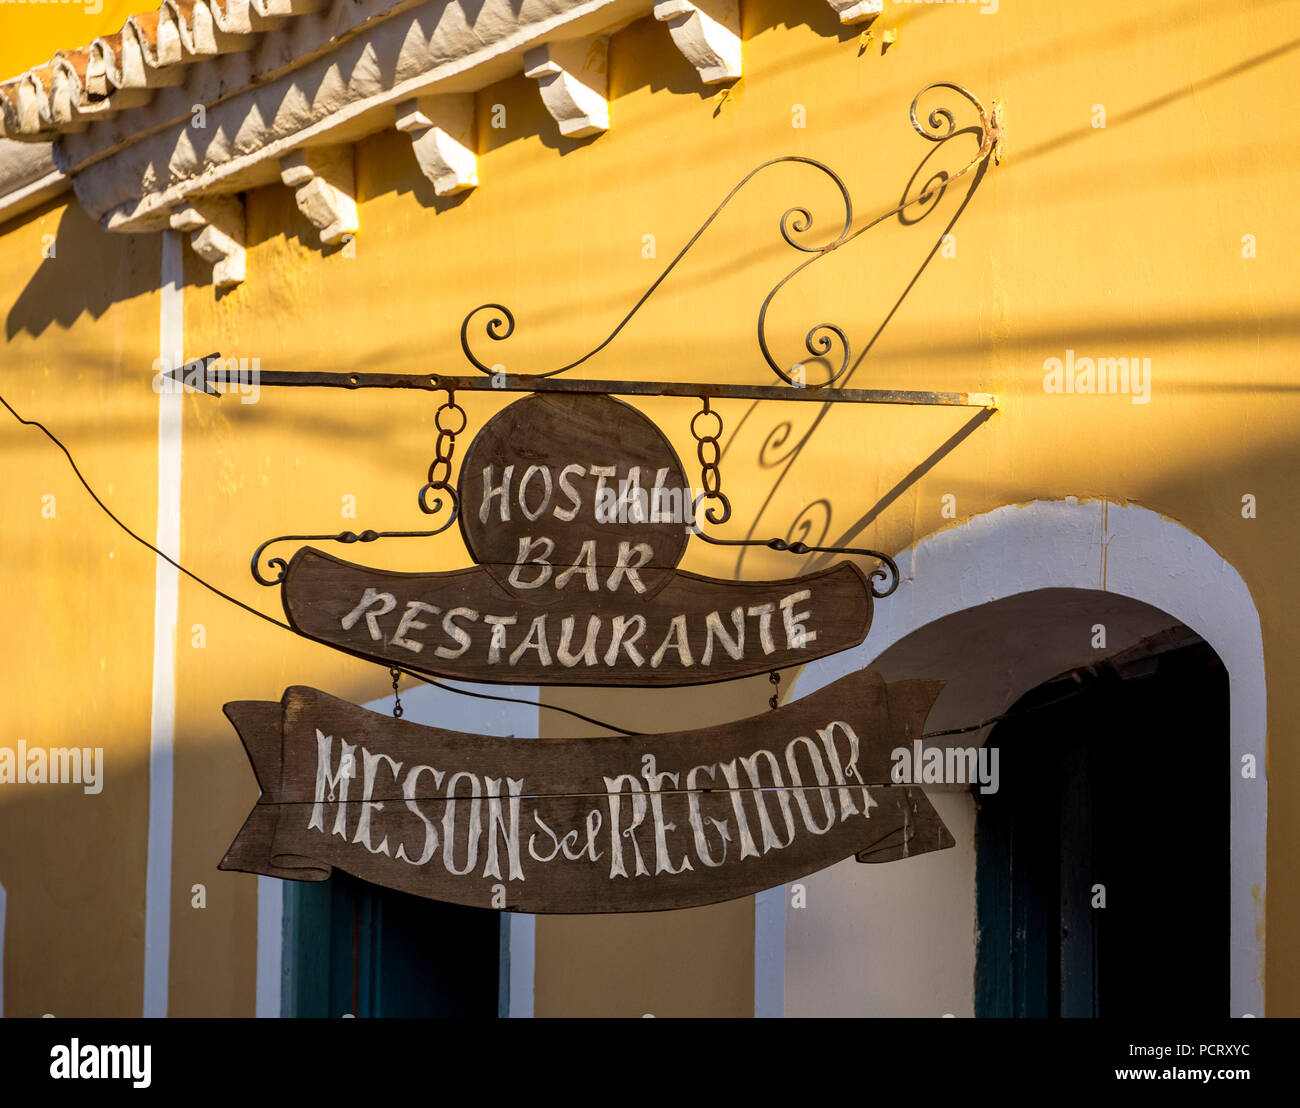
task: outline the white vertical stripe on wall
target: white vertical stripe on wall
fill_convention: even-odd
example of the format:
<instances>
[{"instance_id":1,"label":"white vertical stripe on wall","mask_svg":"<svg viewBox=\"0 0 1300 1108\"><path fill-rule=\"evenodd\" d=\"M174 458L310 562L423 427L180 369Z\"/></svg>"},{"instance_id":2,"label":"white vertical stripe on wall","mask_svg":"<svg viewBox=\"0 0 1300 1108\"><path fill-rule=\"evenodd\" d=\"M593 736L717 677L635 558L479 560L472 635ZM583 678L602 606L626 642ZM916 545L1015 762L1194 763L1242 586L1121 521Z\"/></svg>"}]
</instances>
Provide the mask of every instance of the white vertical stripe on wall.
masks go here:
<instances>
[{"instance_id":1,"label":"white vertical stripe on wall","mask_svg":"<svg viewBox=\"0 0 1300 1108\"><path fill-rule=\"evenodd\" d=\"M755 1018L782 1018L785 1012L786 924L787 886L782 885L759 892L755 899L754 1014Z\"/></svg>"},{"instance_id":2,"label":"white vertical stripe on wall","mask_svg":"<svg viewBox=\"0 0 1300 1108\"><path fill-rule=\"evenodd\" d=\"M255 1014L258 1018L277 1018L281 1016L284 888L284 882L277 878L259 876L257 880L257 958Z\"/></svg>"},{"instance_id":3,"label":"white vertical stripe on wall","mask_svg":"<svg viewBox=\"0 0 1300 1108\"><path fill-rule=\"evenodd\" d=\"M504 917L503 949L501 955L500 972L505 994L501 999L499 1015L506 1018L533 1018L535 993L535 916L531 914L513 913Z\"/></svg>"},{"instance_id":4,"label":"white vertical stripe on wall","mask_svg":"<svg viewBox=\"0 0 1300 1108\"><path fill-rule=\"evenodd\" d=\"M161 558L156 560L152 701L149 766L149 807L146 888L143 1015L157 1018L167 1014L172 874L173 794L173 755L175 712L175 656L178 614L178 571ZM157 469L157 518L155 546L173 558L180 558L182 388L178 385L159 393ZM160 298L159 356L173 368L183 362L183 246L180 233L168 230L162 234Z\"/></svg>"}]
</instances>

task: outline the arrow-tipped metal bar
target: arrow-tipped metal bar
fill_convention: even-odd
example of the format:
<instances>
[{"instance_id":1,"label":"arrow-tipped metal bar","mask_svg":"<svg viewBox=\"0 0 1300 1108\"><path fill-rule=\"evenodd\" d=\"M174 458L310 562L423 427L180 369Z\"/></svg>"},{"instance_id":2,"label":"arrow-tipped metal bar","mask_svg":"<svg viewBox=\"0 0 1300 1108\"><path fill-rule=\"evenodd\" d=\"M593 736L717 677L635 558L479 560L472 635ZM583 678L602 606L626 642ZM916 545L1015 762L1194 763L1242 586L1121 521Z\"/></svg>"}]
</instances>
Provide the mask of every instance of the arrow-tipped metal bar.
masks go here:
<instances>
[{"instance_id":1,"label":"arrow-tipped metal bar","mask_svg":"<svg viewBox=\"0 0 1300 1108\"><path fill-rule=\"evenodd\" d=\"M240 377L228 377L218 365L221 355L211 354L168 372L166 376L192 389L219 396L217 385L229 380L240 385L254 384L260 388L410 389L419 391L588 394L623 396L652 396L790 401L974 407L997 409L997 395L988 393L788 386L759 386L713 383L564 379L527 375L462 376L371 372L290 371L243 371Z\"/></svg>"}]
</instances>

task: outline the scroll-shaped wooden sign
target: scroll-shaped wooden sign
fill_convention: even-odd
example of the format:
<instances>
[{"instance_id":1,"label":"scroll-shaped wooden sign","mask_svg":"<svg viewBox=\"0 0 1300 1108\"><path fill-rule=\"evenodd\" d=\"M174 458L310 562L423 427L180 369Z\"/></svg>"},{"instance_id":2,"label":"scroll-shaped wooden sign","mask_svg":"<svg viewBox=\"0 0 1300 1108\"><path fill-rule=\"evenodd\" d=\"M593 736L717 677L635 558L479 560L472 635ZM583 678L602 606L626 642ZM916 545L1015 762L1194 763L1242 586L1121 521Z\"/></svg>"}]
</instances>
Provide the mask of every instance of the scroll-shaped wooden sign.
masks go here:
<instances>
[{"instance_id":1,"label":"scroll-shaped wooden sign","mask_svg":"<svg viewBox=\"0 0 1300 1108\"><path fill-rule=\"evenodd\" d=\"M312 689L292 686L279 702L236 702L225 706L250 756L262 793L220 867L298 880L325 880L336 867L373 883L442 901L533 913L603 913L683 908L736 898L793 880L853 855L863 862L891 861L951 846L955 842L920 788L890 784L891 751L916 741L942 682L914 680L890 683L869 669L849 676L793 704L734 724L679 733L592 739L511 739L456 733L383 716Z\"/></svg>"},{"instance_id":2,"label":"scroll-shaped wooden sign","mask_svg":"<svg viewBox=\"0 0 1300 1108\"><path fill-rule=\"evenodd\" d=\"M678 571L652 596L561 594L545 607L527 596L514 595L482 567L428 574L388 572L355 565L309 547L292 558L285 579L284 604L289 623L298 633L364 657L439 676L516 684L679 685L706 683L800 664L862 643L871 621L871 599L864 576L851 562L794 580L734 583Z\"/></svg>"},{"instance_id":3,"label":"scroll-shaped wooden sign","mask_svg":"<svg viewBox=\"0 0 1300 1108\"><path fill-rule=\"evenodd\" d=\"M697 491L687 487L680 461L658 428L636 410L607 396L546 394L514 402L488 421L468 450L459 481L459 522L475 566L445 573L398 573L362 567L306 547L293 556L283 577L282 598L288 620L296 632L365 658L438 676L508 684L681 685L708 683L792 666L859 645L871 627L872 596L866 576L850 563L788 581L744 582L712 579L676 570L694 525Z\"/></svg>"}]
</instances>

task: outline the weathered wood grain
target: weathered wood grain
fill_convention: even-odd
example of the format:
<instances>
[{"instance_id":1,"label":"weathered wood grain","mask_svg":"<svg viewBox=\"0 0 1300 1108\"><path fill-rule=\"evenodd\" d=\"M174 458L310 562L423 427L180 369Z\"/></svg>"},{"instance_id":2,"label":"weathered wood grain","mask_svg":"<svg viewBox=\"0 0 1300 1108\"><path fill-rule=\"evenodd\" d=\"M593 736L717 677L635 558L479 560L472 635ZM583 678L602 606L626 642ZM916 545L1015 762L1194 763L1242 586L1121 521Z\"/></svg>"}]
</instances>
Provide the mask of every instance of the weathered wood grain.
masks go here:
<instances>
[{"instance_id":1,"label":"weathered wood grain","mask_svg":"<svg viewBox=\"0 0 1300 1108\"><path fill-rule=\"evenodd\" d=\"M220 866L276 876L322 881L335 867L377 884L444 901L515 911L546 913L630 912L682 908L740 897L801 877L854 854L871 861L901 858L951 846L953 839L920 788L890 784L890 752L918 738L942 681L904 681L887 685L874 671L861 671L782 709L728 725L673 734L591 739L507 739L445 731L383 716L309 688L290 687L279 704L240 702L225 706L254 764L263 794Z\"/></svg>"},{"instance_id":2,"label":"weathered wood grain","mask_svg":"<svg viewBox=\"0 0 1300 1108\"><path fill-rule=\"evenodd\" d=\"M735 583L676 571L653 596L567 590L548 606L511 593L481 566L440 573L397 573L355 565L312 548L303 548L291 559L281 590L286 616L296 632L361 657L437 676L493 683L628 686L672 686L708 683L797 665L860 644L871 626L872 600L864 574L849 562L793 580Z\"/></svg>"},{"instance_id":3,"label":"weathered wood grain","mask_svg":"<svg viewBox=\"0 0 1300 1108\"><path fill-rule=\"evenodd\" d=\"M490 419L473 440L465 456L458 487L460 527L469 553L507 590L544 606L563 603L552 583L559 574L577 564L593 567L602 587L616 593L651 595L668 583L685 550L689 535L691 494L681 462L657 425L631 406L604 395L534 395L512 403ZM635 569L634 575L616 572L620 562ZM545 556L553 571L532 564Z\"/></svg>"}]
</instances>

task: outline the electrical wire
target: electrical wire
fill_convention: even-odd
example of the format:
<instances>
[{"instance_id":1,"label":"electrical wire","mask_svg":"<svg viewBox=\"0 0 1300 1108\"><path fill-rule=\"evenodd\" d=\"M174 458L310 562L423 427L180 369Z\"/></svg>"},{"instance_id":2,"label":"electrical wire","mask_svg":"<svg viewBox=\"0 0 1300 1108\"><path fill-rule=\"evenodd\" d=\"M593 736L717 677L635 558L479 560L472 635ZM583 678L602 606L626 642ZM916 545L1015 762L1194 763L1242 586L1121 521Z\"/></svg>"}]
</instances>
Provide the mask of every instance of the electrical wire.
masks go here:
<instances>
[{"instance_id":1,"label":"electrical wire","mask_svg":"<svg viewBox=\"0 0 1300 1108\"><path fill-rule=\"evenodd\" d=\"M58 437L39 421L23 418L1 394L0 402L20 424L38 429L63 453L81 485L104 514L126 534L192 580L217 596L253 615L277 627L296 634L288 623L267 614L232 596L182 565L130 528L108 507L85 478L70 451ZM542 707L624 735L638 734L565 707L496 694L490 694L463 689L412 672L401 667L394 667L415 680L446 691L473 698Z\"/></svg>"},{"instance_id":2,"label":"electrical wire","mask_svg":"<svg viewBox=\"0 0 1300 1108\"><path fill-rule=\"evenodd\" d=\"M208 591L264 621L296 635L290 625L232 596L182 565L126 525L104 502L85 478L70 451L58 437L39 421L23 418L1 394L0 403L20 424L38 429L63 453L79 482L100 510L127 535ZM625 736L633 736L645 733L625 729L566 707L497 694L482 693L461 688L418 674L399 666L391 666L408 677L444 691L478 699L535 706L566 715ZM934 738L975 732L1014 716L1025 714L1078 695L1079 689L1041 705L1035 705L1017 712L1009 712L969 726L924 733L921 738Z\"/></svg>"}]
</instances>

